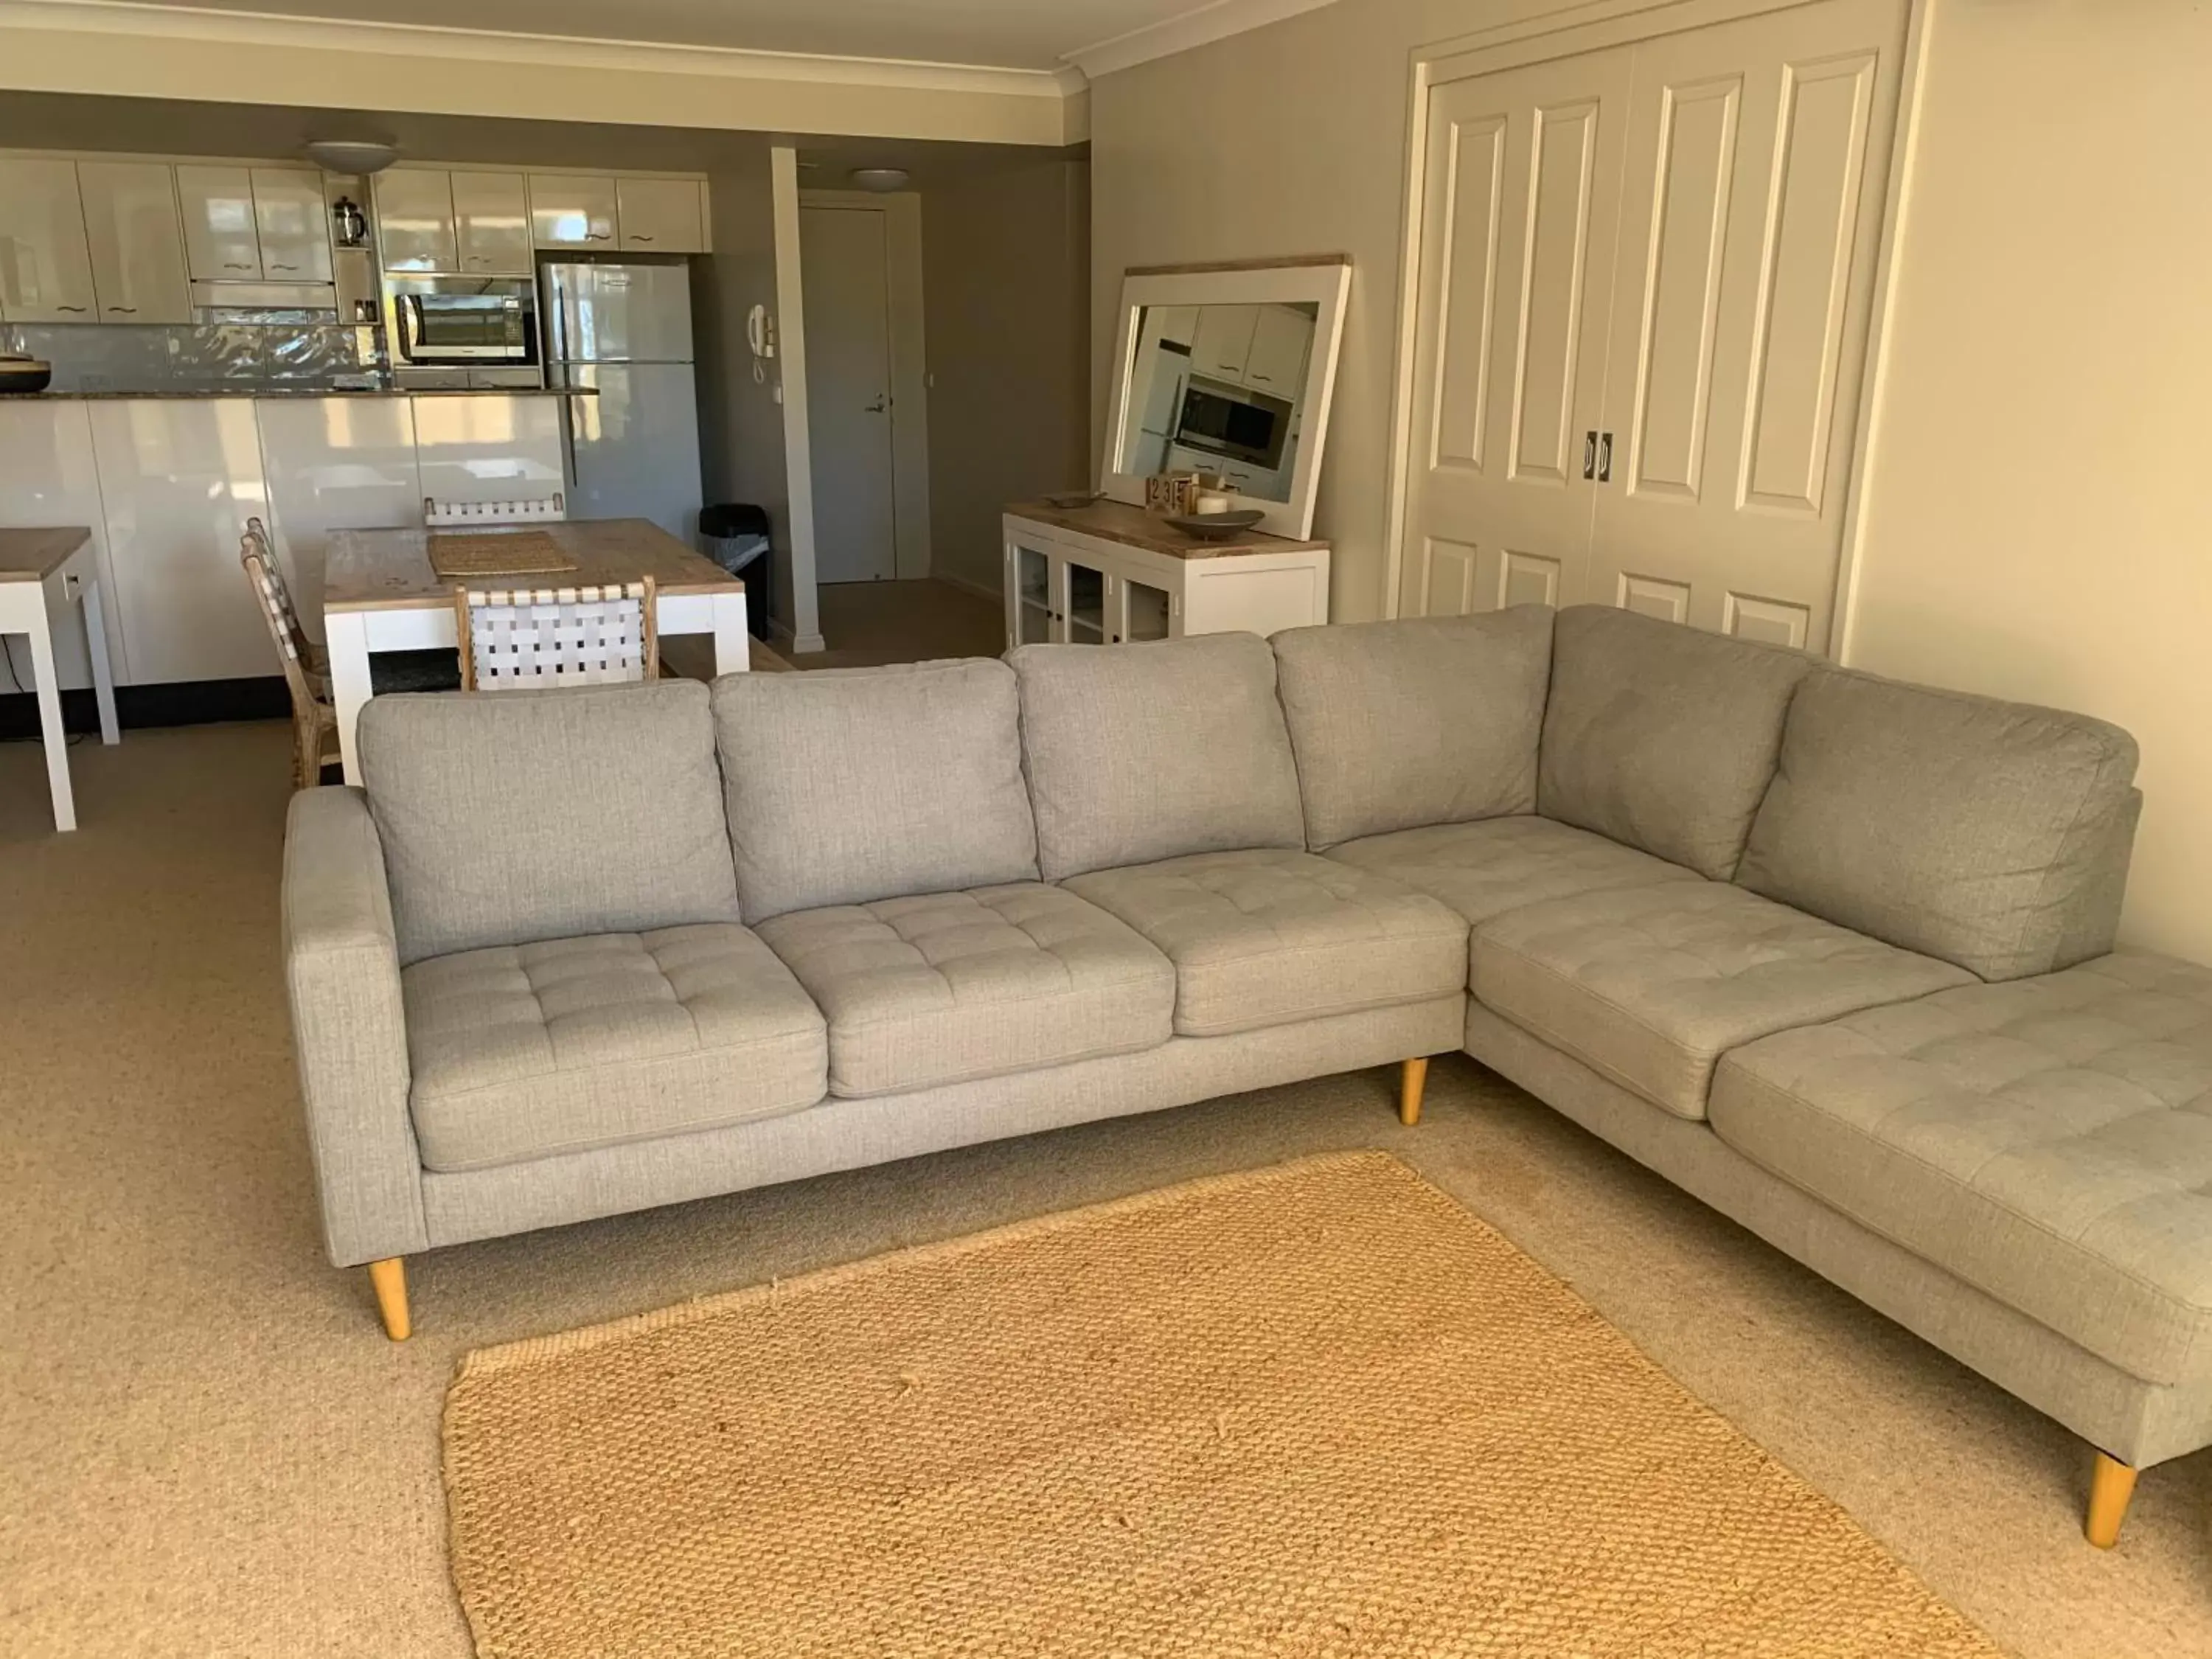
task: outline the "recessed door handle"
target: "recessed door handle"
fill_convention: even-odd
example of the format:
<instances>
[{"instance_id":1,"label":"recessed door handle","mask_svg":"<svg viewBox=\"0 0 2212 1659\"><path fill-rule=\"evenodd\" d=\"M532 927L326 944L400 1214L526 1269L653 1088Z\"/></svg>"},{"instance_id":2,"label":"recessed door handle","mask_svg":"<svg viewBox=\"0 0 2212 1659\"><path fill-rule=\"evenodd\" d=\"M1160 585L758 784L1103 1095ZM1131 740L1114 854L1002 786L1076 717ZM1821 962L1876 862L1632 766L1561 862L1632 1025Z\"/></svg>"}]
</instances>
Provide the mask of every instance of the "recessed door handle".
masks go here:
<instances>
[{"instance_id":1,"label":"recessed door handle","mask_svg":"<svg viewBox=\"0 0 2212 1659\"><path fill-rule=\"evenodd\" d=\"M1609 431L1599 434L1597 461L1597 482L1609 483L1612 468L1613 436Z\"/></svg>"},{"instance_id":2,"label":"recessed door handle","mask_svg":"<svg viewBox=\"0 0 2212 1659\"><path fill-rule=\"evenodd\" d=\"M1598 434L1595 428L1586 432L1582 472L1582 477L1586 481L1595 479Z\"/></svg>"}]
</instances>

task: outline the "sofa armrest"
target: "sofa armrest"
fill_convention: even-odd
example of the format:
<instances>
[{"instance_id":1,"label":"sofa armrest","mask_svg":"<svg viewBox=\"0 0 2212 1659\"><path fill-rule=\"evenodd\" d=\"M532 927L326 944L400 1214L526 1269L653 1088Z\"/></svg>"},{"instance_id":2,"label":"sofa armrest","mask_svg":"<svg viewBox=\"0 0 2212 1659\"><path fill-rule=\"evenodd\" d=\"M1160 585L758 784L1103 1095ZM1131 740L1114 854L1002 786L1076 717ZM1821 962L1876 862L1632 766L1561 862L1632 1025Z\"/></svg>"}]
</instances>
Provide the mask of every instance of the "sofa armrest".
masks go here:
<instances>
[{"instance_id":1,"label":"sofa armrest","mask_svg":"<svg viewBox=\"0 0 2212 1659\"><path fill-rule=\"evenodd\" d=\"M380 836L359 789L318 787L296 793L289 811L282 896L283 939L294 1042L327 1247L335 1265L350 1266L424 1249L428 1243L422 1200L420 1160L409 1110L410 1071L394 927Z\"/></svg>"}]
</instances>

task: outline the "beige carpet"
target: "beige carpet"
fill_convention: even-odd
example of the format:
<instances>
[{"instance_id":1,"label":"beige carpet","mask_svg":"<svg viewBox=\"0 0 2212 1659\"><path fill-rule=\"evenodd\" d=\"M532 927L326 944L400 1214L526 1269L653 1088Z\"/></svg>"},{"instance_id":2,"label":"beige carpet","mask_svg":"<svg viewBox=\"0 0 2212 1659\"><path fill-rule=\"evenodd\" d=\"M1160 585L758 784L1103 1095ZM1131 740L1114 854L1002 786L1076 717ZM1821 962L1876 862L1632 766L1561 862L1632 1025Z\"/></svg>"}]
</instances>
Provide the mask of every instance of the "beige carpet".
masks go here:
<instances>
[{"instance_id":1,"label":"beige carpet","mask_svg":"<svg viewBox=\"0 0 2212 1659\"><path fill-rule=\"evenodd\" d=\"M945 1659L988 1655L1139 1659L1458 1659L1526 1655L1996 1659L1996 1651L1826 1501L1686 1393L1555 1279L1388 1153L1334 1154L1204 1181L467 1358L447 1402L444 1433L456 1579L483 1659L615 1659L740 1653L756 1659Z\"/></svg>"},{"instance_id":2,"label":"beige carpet","mask_svg":"<svg viewBox=\"0 0 2212 1659\"><path fill-rule=\"evenodd\" d=\"M441 1400L464 1352L1317 1150L1389 1149L1560 1276L1673 1376L1827 1497L2017 1659L2115 1659L2212 1651L2212 1458L2202 1455L2146 1473L2118 1551L2091 1551L2078 1532L2089 1461L2075 1439L1463 1059L1436 1065L1420 1127L1396 1125L1389 1073L1355 1075L649 1213L434 1254L410 1266L417 1334L396 1347L378 1333L363 1273L334 1272L321 1257L283 1022L275 912L289 733L275 725L129 734L120 748L76 747L82 831L52 836L37 746L0 743L0 1650L13 1659L150 1655L283 1659L465 1659L471 1644L450 1580L437 1428Z\"/></svg>"}]
</instances>

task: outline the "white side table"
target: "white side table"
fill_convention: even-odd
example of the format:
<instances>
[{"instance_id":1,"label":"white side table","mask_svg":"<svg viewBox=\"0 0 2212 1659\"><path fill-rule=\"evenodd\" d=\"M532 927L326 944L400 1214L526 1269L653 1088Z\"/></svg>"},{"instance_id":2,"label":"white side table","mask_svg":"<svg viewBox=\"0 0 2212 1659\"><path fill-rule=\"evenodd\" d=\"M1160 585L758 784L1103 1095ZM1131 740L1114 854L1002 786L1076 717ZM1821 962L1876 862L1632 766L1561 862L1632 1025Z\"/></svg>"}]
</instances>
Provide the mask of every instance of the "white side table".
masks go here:
<instances>
[{"instance_id":1,"label":"white side table","mask_svg":"<svg viewBox=\"0 0 2212 1659\"><path fill-rule=\"evenodd\" d=\"M52 641L52 612L78 607L85 633L104 744L113 745L120 741L91 532L86 527L0 529L0 635L27 635L57 831L71 831L77 828Z\"/></svg>"}]
</instances>

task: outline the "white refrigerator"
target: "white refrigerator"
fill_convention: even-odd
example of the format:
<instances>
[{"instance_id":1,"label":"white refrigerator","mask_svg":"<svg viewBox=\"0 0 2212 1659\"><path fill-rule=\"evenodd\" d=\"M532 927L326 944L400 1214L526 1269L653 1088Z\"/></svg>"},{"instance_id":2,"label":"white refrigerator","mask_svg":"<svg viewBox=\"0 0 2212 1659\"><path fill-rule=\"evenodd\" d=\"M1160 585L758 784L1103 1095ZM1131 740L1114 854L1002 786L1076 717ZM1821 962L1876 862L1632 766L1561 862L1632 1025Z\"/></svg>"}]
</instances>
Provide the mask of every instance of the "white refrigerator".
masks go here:
<instances>
[{"instance_id":1,"label":"white refrigerator","mask_svg":"<svg viewBox=\"0 0 2212 1659\"><path fill-rule=\"evenodd\" d=\"M702 497L688 265L679 261L666 264L550 263L541 266L541 295L549 385L594 390L598 395L569 399L571 518L633 518L648 519L693 546Z\"/></svg>"}]
</instances>

